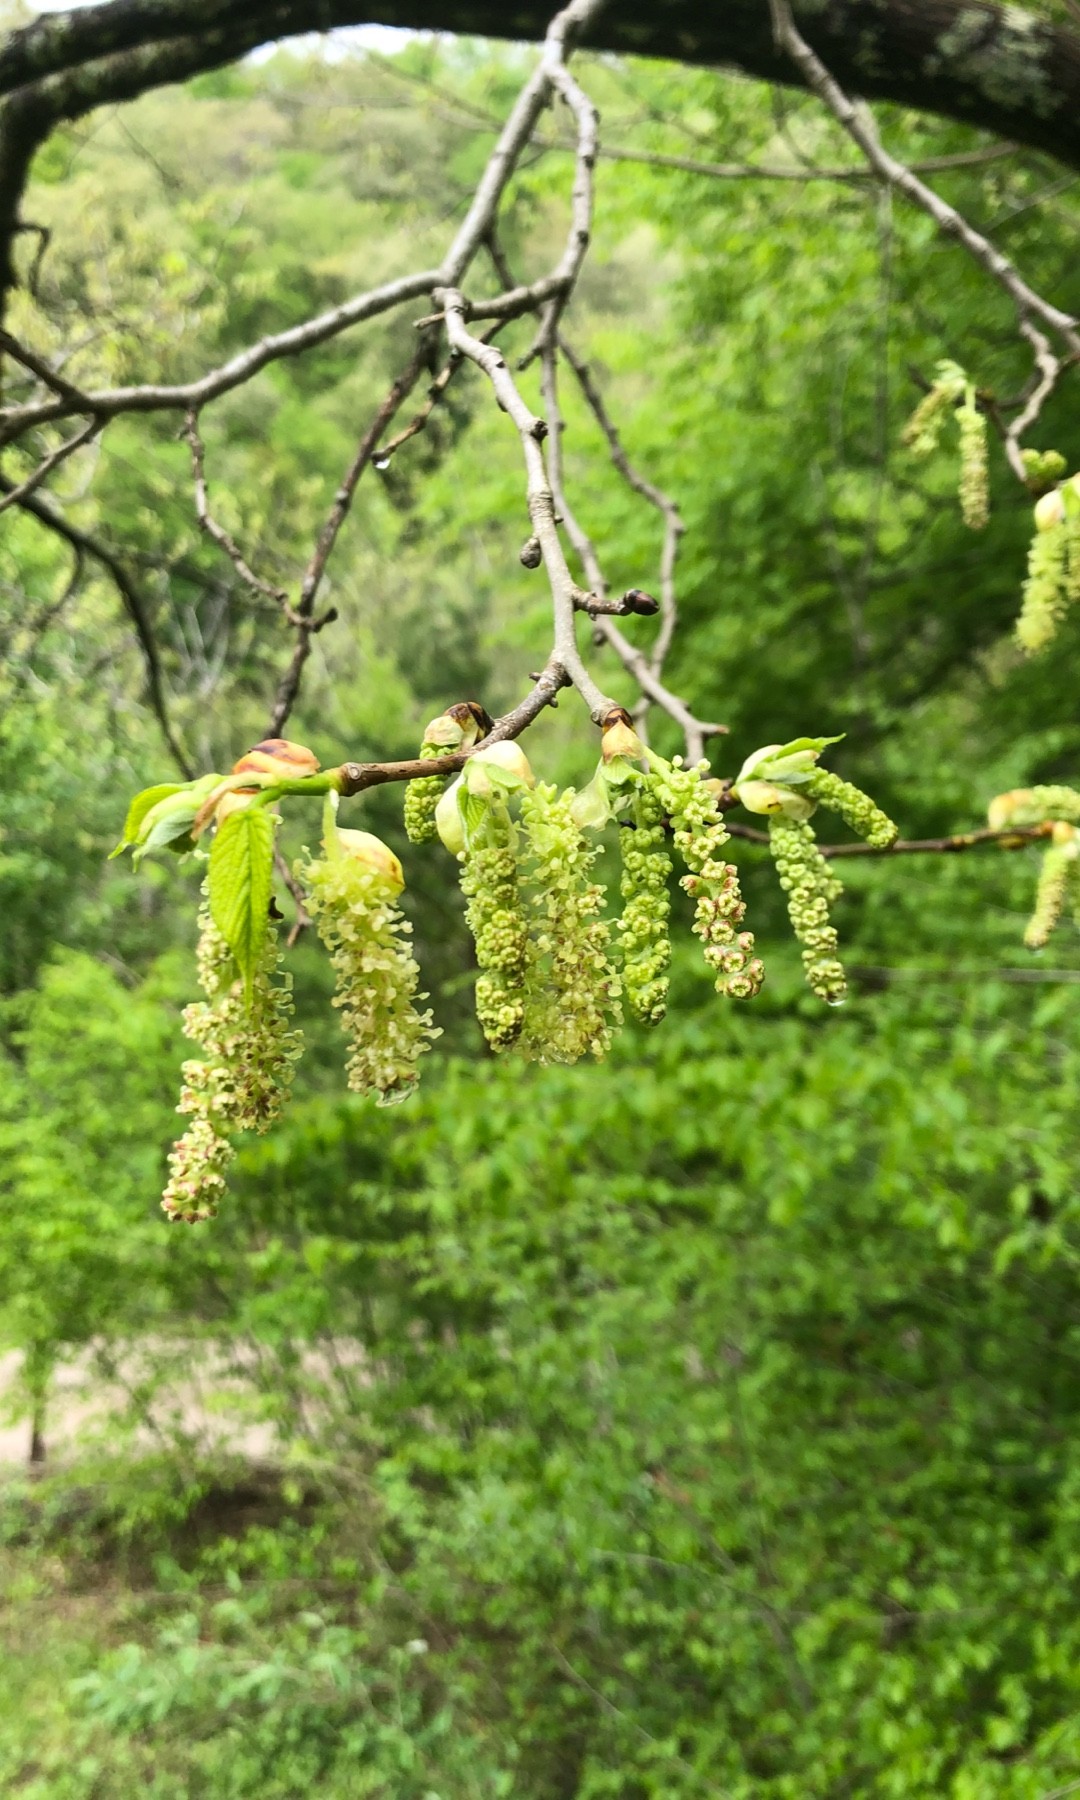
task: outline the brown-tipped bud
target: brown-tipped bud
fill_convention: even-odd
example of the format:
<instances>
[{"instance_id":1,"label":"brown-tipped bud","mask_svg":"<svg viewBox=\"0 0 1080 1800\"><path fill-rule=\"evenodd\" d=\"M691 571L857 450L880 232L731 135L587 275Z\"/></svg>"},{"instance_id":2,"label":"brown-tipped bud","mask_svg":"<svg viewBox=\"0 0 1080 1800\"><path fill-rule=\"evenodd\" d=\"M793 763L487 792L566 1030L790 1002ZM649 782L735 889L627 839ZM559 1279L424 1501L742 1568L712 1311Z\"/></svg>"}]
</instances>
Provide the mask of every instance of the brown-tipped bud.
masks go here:
<instances>
[{"instance_id":1,"label":"brown-tipped bud","mask_svg":"<svg viewBox=\"0 0 1080 1800\"><path fill-rule=\"evenodd\" d=\"M445 716L457 722L462 728L461 748L470 748L491 732L494 722L484 707L478 702L470 700L454 704L445 710Z\"/></svg>"},{"instance_id":2,"label":"brown-tipped bud","mask_svg":"<svg viewBox=\"0 0 1080 1800\"><path fill-rule=\"evenodd\" d=\"M539 540L536 536L530 536L522 546L519 553L519 560L524 567L531 570L539 567L542 561L542 552Z\"/></svg>"},{"instance_id":3,"label":"brown-tipped bud","mask_svg":"<svg viewBox=\"0 0 1080 1800\"><path fill-rule=\"evenodd\" d=\"M258 772L292 778L302 777L317 772L320 766L318 759L310 749L303 745L279 738L265 739L243 755L233 766L233 773Z\"/></svg>"},{"instance_id":4,"label":"brown-tipped bud","mask_svg":"<svg viewBox=\"0 0 1080 1800\"><path fill-rule=\"evenodd\" d=\"M623 603L629 613L645 616L655 615L660 609L660 603L651 595L639 588L632 588L623 595Z\"/></svg>"},{"instance_id":5,"label":"brown-tipped bud","mask_svg":"<svg viewBox=\"0 0 1080 1800\"><path fill-rule=\"evenodd\" d=\"M644 755L644 747L628 715L621 709L615 709L605 718L601 744L602 759L606 765L617 759L640 760Z\"/></svg>"}]
</instances>

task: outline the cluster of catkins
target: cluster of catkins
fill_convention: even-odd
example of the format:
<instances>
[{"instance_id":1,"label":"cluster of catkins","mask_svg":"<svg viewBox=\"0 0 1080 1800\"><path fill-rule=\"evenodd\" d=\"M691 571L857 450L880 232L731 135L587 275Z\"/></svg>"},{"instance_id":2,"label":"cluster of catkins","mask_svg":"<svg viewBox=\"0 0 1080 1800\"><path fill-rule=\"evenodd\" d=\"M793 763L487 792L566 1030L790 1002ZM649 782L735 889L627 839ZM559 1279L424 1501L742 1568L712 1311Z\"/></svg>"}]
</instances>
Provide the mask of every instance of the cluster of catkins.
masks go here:
<instances>
[{"instance_id":1,"label":"cluster of catkins","mask_svg":"<svg viewBox=\"0 0 1080 1800\"><path fill-rule=\"evenodd\" d=\"M597 772L581 792L537 782L518 743L476 745L492 728L484 709L467 702L433 720L424 737L424 757L470 752L456 780L439 773L411 781L404 797L407 832L415 843L439 839L456 858L478 965L476 1012L489 1045L542 1063L605 1057L627 1011L646 1026L660 1023L668 1000L670 884L676 860L683 866L679 884L694 905L693 927L718 992L737 1000L755 995L764 979L734 868L722 855L728 838L706 762L689 768L646 747L620 709L606 720ZM265 1131L281 1113L302 1045L269 911L276 798L285 793L325 794L321 852L303 857L294 871L335 973L335 999L349 1043L348 1086L386 1106L406 1097L417 1085L419 1060L439 1034L418 990L420 974L398 902L404 883L399 859L377 837L337 827L338 784L305 747L270 739L242 758L229 776L144 791L133 803L123 838L140 852L178 841L185 850L214 827L197 957L203 1000L186 1008L183 1023L202 1055L186 1063L179 1109L191 1122L172 1150L163 1205L170 1218L193 1222L216 1213L239 1131ZM743 767L731 797L770 819L770 840L812 991L834 1004L844 996L844 978L828 908L841 889L816 845L809 819L819 803L832 808L875 847L891 843L896 829L864 793L817 766L828 739L804 739L758 751ZM605 890L594 878L599 832L611 821L619 825L621 916L607 920ZM1043 914L1055 903L1047 875Z\"/></svg>"},{"instance_id":2,"label":"cluster of catkins","mask_svg":"<svg viewBox=\"0 0 1080 1800\"><path fill-rule=\"evenodd\" d=\"M959 455L959 497L963 521L972 529L984 529L989 517L989 483L987 418L979 403L976 388L962 368L954 362L943 360L936 367L935 380L909 420L902 439L917 456L926 456L937 448L948 420L954 419L957 427Z\"/></svg>"},{"instance_id":3,"label":"cluster of catkins","mask_svg":"<svg viewBox=\"0 0 1080 1800\"><path fill-rule=\"evenodd\" d=\"M477 751L432 805L426 777L412 784L406 802L409 835L425 840L435 832L461 864L461 881L479 969L476 996L478 1019L493 1050L515 1049L532 1061L572 1063L584 1055L605 1056L622 1021L623 1001L634 1017L652 1026L664 1017L668 987L671 844L687 869L680 883L695 902L694 926L719 991L736 998L755 994L764 974L750 934L739 929L745 912L735 869L718 854L727 839L705 764L690 770L645 748L626 716L615 713L603 733L601 765L581 793L537 783L523 751L515 743L495 743ZM604 916L605 892L591 876L600 848L587 837L615 819L620 825L622 915L611 926ZM451 736L444 722L432 721L424 742L447 746Z\"/></svg>"},{"instance_id":4,"label":"cluster of catkins","mask_svg":"<svg viewBox=\"0 0 1080 1800\"><path fill-rule=\"evenodd\" d=\"M269 917L253 968L246 981L224 935L212 919L213 888L201 913L197 968L204 999L184 1010L184 1029L204 1054L183 1064L184 1084L178 1109L192 1120L169 1156L170 1177L161 1202L169 1218L192 1223L216 1214L235 1149L232 1137L242 1130L266 1131L282 1112L302 1046L302 1034L288 1026L292 1012L291 977L281 975L277 937ZM416 1085L418 1060L439 1034L428 1012L419 1010L419 970L408 942L411 929L395 905L404 885L399 859L371 833L337 829L337 793L327 793L321 856L306 856L296 870L309 912L328 951L335 976L335 998L350 1045L346 1074L350 1089L389 1106L406 1097ZM242 758L230 778L209 777L216 826L250 803L258 790L235 785L256 775L311 776L319 766L310 752L279 739Z\"/></svg>"},{"instance_id":5,"label":"cluster of catkins","mask_svg":"<svg viewBox=\"0 0 1080 1800\"><path fill-rule=\"evenodd\" d=\"M765 746L746 761L731 792L748 811L769 817L769 846L784 890L793 931L802 948L803 967L811 990L830 1005L840 1005L846 996L846 979L838 954L837 935L828 910L844 889L818 847L810 820L819 804L835 812L875 849L886 849L897 836L897 826L859 788L817 765L822 753L837 738L802 738L783 745Z\"/></svg>"},{"instance_id":6,"label":"cluster of catkins","mask_svg":"<svg viewBox=\"0 0 1080 1800\"><path fill-rule=\"evenodd\" d=\"M1029 548L1027 574L1022 593L1022 607L1016 626L1017 641L1030 656L1039 653L1052 641L1069 606L1080 600L1080 474L1061 481L1066 465L1060 454L1052 452L1024 453L1031 483L1036 486L1054 483L1037 501L1034 510L1035 531Z\"/></svg>"},{"instance_id":7,"label":"cluster of catkins","mask_svg":"<svg viewBox=\"0 0 1080 1800\"><path fill-rule=\"evenodd\" d=\"M1049 785L1009 791L995 797L987 811L990 828L1044 826L1049 840L1041 860L1033 911L1025 929L1024 942L1028 949L1042 951L1068 905L1078 926L1080 923L1080 794L1067 786Z\"/></svg>"},{"instance_id":8,"label":"cluster of catkins","mask_svg":"<svg viewBox=\"0 0 1080 1800\"><path fill-rule=\"evenodd\" d=\"M266 1131L282 1112L302 1046L302 1034L288 1026L293 1009L290 976L280 974L281 958L276 936L268 930L259 965L247 993L226 943L205 906L200 913L197 970L205 1000L189 1005L183 1014L185 1034L202 1049L203 1057L184 1062L182 1091L178 1109L192 1120L169 1154L170 1175L161 1203L170 1220L192 1223L215 1215L225 1188L225 1173L235 1154L232 1135L242 1130Z\"/></svg>"}]
</instances>

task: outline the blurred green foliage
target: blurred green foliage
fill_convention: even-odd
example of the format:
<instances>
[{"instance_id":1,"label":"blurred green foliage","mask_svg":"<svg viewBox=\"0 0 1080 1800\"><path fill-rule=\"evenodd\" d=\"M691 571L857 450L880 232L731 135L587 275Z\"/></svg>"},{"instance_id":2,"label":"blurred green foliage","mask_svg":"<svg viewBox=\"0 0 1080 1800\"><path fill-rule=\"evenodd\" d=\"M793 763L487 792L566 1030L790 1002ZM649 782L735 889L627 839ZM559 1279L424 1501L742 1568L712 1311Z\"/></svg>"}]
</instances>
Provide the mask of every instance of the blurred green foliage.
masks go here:
<instances>
[{"instance_id":1,"label":"blurred green foliage","mask_svg":"<svg viewBox=\"0 0 1080 1800\"><path fill-rule=\"evenodd\" d=\"M4 1494L0 1525L7 1666L0 1716L0 1784L29 1800L297 1798L804 1800L808 1796L1042 1800L1080 1780L1078 1573L1080 961L1071 927L1040 962L1019 949L1035 852L849 863L839 918L856 991L840 1015L806 997L765 853L735 845L769 981L751 1008L722 1007L683 941L666 1025L624 1037L605 1067L524 1072L480 1054L454 873L443 853L404 845L398 790L380 789L348 812L403 854L419 958L445 1033L417 1099L387 1116L341 1096L342 1047L317 946L296 952L297 1009L310 1043L288 1122L243 1151L230 1209L203 1231L166 1230L157 1210L180 1057L197 885L185 867L105 865L131 791L173 773L145 704L138 656L108 583L33 522L7 514L0 549L0 1034L0 1329L26 1360L13 1406L33 1411L47 1446L54 1370L78 1356L105 1393L137 1366L99 1454ZM951 355L984 387L1014 394L1027 372L1007 308L955 250L867 185L733 183L605 161L594 252L567 327L587 353L640 466L677 496L688 524L671 680L702 716L727 720L716 769L805 731L847 733L834 760L916 836L972 826L1000 788L1080 776L1072 620L1047 659L1023 664L1010 644L1031 514L998 463L989 530L963 530L949 456L917 464L897 446L922 375ZM414 41L392 60L286 51L56 135L39 158L31 210L55 235L19 324L44 348L77 335L74 376L193 375L258 335L438 253L516 85L517 52ZM430 713L470 693L496 710L520 694L550 635L541 581L516 562L525 524L516 443L477 381L466 378L385 474L365 476L328 587L342 619L319 637L292 730L325 760L411 752ZM117 548L148 597L178 729L201 767L225 766L260 733L289 633L198 535L177 421L129 418L58 477L69 516ZM203 418L212 504L266 578L295 580L355 438L413 337L408 317L267 369ZM718 159L846 158L814 106L715 73L590 63L609 139ZM1059 304L1080 309L1077 198L1045 163L1019 153L938 179ZM569 482L616 583L653 585L660 526L617 482L593 426L567 392ZM169 1407L186 1370L211 1353L276 1439L270 1468L215 1450ZM514 269L539 272L560 240L569 162L553 151L517 179L504 231ZM580 782L596 751L570 697L529 736L540 772ZM972 149L962 129L893 112L886 135L910 159ZM1080 462L1080 430L1064 389L1039 438Z\"/></svg>"}]
</instances>

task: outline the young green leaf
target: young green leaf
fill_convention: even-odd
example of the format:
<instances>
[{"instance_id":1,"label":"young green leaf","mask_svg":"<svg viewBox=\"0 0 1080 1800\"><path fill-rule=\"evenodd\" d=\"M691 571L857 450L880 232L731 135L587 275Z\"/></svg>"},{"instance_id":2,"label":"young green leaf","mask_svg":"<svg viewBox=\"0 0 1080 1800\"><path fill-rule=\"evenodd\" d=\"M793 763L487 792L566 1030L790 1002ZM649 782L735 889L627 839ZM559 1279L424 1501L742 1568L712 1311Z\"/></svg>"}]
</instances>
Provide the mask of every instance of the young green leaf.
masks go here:
<instances>
[{"instance_id":1,"label":"young green leaf","mask_svg":"<svg viewBox=\"0 0 1080 1800\"><path fill-rule=\"evenodd\" d=\"M138 841L139 827L149 811L160 801L180 792L188 784L176 783L164 783L155 785L143 790L132 799L128 810L121 839L110 854L109 861L122 854L124 849Z\"/></svg>"},{"instance_id":2,"label":"young green leaf","mask_svg":"<svg viewBox=\"0 0 1080 1800\"><path fill-rule=\"evenodd\" d=\"M272 884L275 819L262 808L248 807L228 815L217 830L211 849L208 874L210 911L214 923L224 937L236 961L249 997L267 931Z\"/></svg>"}]
</instances>

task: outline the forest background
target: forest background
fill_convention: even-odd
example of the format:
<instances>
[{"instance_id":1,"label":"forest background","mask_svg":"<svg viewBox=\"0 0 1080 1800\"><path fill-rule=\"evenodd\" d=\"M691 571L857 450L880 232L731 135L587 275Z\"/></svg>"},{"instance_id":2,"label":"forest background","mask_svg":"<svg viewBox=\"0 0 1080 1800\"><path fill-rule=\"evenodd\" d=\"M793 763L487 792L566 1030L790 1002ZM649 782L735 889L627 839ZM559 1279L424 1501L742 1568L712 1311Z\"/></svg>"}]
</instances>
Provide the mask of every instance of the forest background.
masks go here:
<instances>
[{"instance_id":1,"label":"forest background","mask_svg":"<svg viewBox=\"0 0 1080 1800\"><path fill-rule=\"evenodd\" d=\"M418 1095L392 1113L346 1098L324 960L303 938L292 960L308 1051L283 1125L244 1149L228 1210L199 1230L167 1229L158 1211L192 971L197 882L185 866L107 864L132 791L174 773L112 585L22 512L0 520L0 1197L0 1341L22 1358L9 1405L45 1461L3 1483L0 1786L29 1800L380 1795L399 1799L885 1796L1039 1800L1080 1789L1080 1382L1080 956L1071 924L1034 960L1019 947L1038 863L1035 849L850 862L839 918L854 990L842 1013L807 996L766 853L735 845L768 983L752 1005L722 1005L687 950L678 950L667 1023L625 1035L605 1066L521 1071L486 1056L470 1013L472 969L451 860L405 844L395 787L343 808L403 854L418 955L443 1034ZM601 163L596 241L569 315L639 466L677 498L686 522L672 686L731 731L711 747L720 774L766 740L844 732L833 762L883 802L909 839L977 826L998 790L1080 776L1072 620L1046 658L1025 663L1011 641L1031 508L998 467L988 530L961 524L950 457L915 463L899 433L941 355L1008 393L1023 367L1007 303L929 224L865 180L742 181L611 159ZM38 157L26 212L53 232L38 273L37 328L80 334L113 382L156 368L172 381L397 269L435 259L519 83L524 51L416 38L382 56L342 39L293 47L56 131ZM324 759L413 754L426 719L466 693L500 711L546 646L547 604L516 556L523 530L517 445L478 379L466 376L387 471L366 476L330 572L339 621L319 636L290 731ZM127 416L62 471L67 516L122 548L151 601L174 725L200 767L224 767L261 733L288 632L197 531L187 451L172 420ZM347 334L227 395L204 422L215 508L273 580L301 566L356 434L408 346L408 321ZM722 73L583 57L612 145L712 160L851 163L849 148L815 103ZM934 178L1058 304L1080 311L1080 180L1032 152L1009 150ZM567 454L577 496L617 583L651 585L660 525L618 482L590 417L568 400ZM546 268L561 238L570 158L537 153L512 185L505 235L515 265ZM965 128L882 107L888 142L916 162L990 146ZM73 1368L108 1412L76 1457L50 1454L58 1374ZM593 758L566 703L529 733L540 773L580 784ZM1080 463L1074 376L1046 411L1042 441ZM198 1374L228 1408L194 1418L183 1398ZM271 1448L242 1455L241 1424Z\"/></svg>"}]
</instances>

